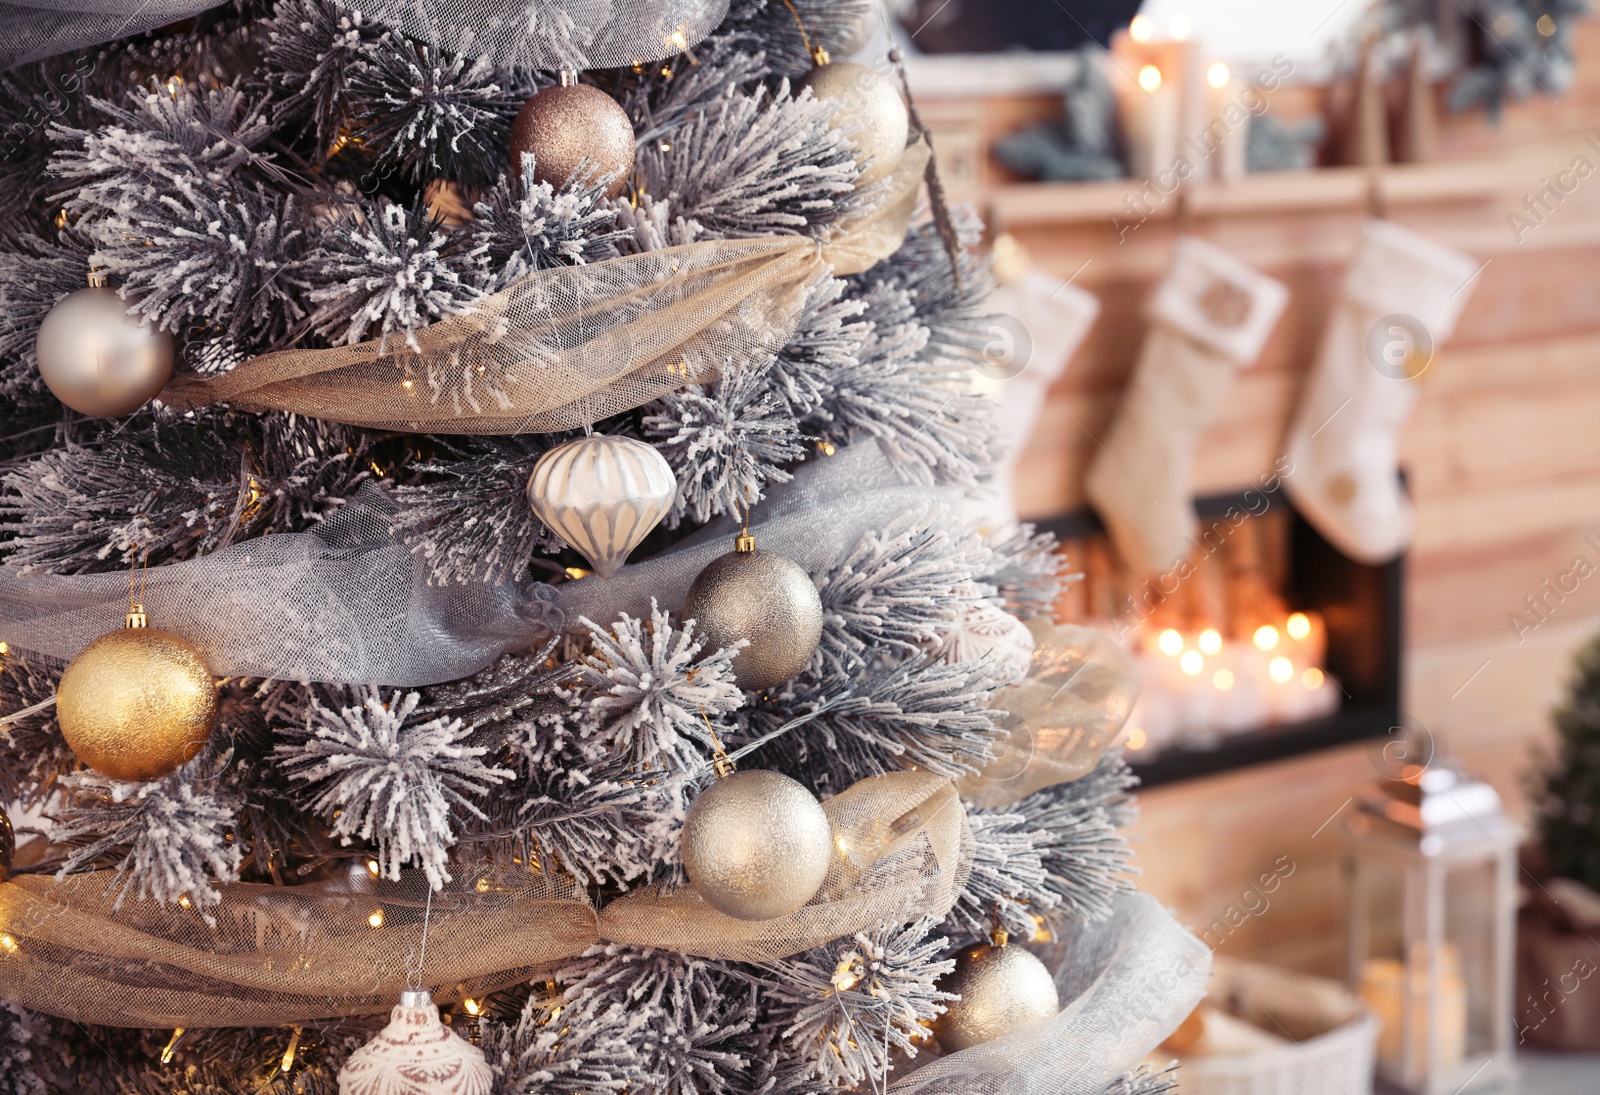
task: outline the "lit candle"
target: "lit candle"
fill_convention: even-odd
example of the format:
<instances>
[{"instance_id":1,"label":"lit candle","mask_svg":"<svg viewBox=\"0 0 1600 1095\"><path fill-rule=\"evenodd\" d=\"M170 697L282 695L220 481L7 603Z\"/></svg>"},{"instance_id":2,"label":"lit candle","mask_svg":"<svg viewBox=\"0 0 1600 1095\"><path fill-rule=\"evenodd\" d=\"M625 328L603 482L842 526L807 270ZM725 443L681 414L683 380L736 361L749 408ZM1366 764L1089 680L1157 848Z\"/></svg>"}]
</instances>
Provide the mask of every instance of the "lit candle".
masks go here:
<instances>
[{"instance_id":1,"label":"lit candle","mask_svg":"<svg viewBox=\"0 0 1600 1095\"><path fill-rule=\"evenodd\" d=\"M1378 1044L1378 1057L1396 1071L1405 1068L1404 1047L1407 1042L1417 1046L1419 1055L1426 1052L1430 1000L1429 967L1424 948L1415 947L1408 971L1398 959L1369 959L1363 968L1361 995L1383 1023ZM1436 989L1439 1005L1434 1058L1429 1071L1436 1074L1447 1073L1465 1060L1468 1008L1458 949L1448 943L1443 945L1440 957L1441 977ZM1405 1023L1406 1001L1403 994L1409 994L1410 1013L1409 1034Z\"/></svg>"},{"instance_id":2,"label":"lit candle","mask_svg":"<svg viewBox=\"0 0 1600 1095\"><path fill-rule=\"evenodd\" d=\"M1215 61L1205 68L1205 111L1200 131L1189 135L1191 144L1203 155L1210 177L1230 182L1242 179L1246 170L1246 148L1251 114L1241 100L1238 86L1227 63Z\"/></svg>"},{"instance_id":3,"label":"lit candle","mask_svg":"<svg viewBox=\"0 0 1600 1095\"><path fill-rule=\"evenodd\" d=\"M1130 176L1149 180L1164 193L1170 193L1190 170L1178 171L1181 139L1184 129L1183 106L1187 42L1153 39L1153 24L1136 20L1129 30L1112 38L1113 73Z\"/></svg>"}]
</instances>

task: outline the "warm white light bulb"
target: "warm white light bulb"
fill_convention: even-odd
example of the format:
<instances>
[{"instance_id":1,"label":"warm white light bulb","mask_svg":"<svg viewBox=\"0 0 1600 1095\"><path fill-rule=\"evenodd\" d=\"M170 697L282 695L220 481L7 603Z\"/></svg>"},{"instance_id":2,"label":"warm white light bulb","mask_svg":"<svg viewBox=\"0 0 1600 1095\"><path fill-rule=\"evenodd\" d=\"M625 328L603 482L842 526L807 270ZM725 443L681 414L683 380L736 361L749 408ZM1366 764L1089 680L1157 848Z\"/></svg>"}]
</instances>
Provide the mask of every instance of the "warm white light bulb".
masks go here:
<instances>
[{"instance_id":1,"label":"warm white light bulb","mask_svg":"<svg viewBox=\"0 0 1600 1095\"><path fill-rule=\"evenodd\" d=\"M1129 35L1135 42L1146 42L1153 36L1154 28L1154 22L1149 16L1140 14L1134 17L1129 25Z\"/></svg>"},{"instance_id":2,"label":"warm white light bulb","mask_svg":"<svg viewBox=\"0 0 1600 1095\"><path fill-rule=\"evenodd\" d=\"M1156 643L1160 651L1169 656L1176 656L1183 650L1183 639L1180 633L1174 629L1169 628L1161 632Z\"/></svg>"},{"instance_id":3,"label":"warm white light bulb","mask_svg":"<svg viewBox=\"0 0 1600 1095\"><path fill-rule=\"evenodd\" d=\"M1198 647L1205 655L1213 655L1219 652L1222 646L1222 638L1219 632L1213 628L1207 628L1201 632L1198 638Z\"/></svg>"},{"instance_id":4,"label":"warm white light bulb","mask_svg":"<svg viewBox=\"0 0 1600 1095\"><path fill-rule=\"evenodd\" d=\"M1293 665L1287 657L1279 656L1274 658L1269 662L1268 673L1272 680L1278 683L1285 683L1291 679L1294 672Z\"/></svg>"},{"instance_id":5,"label":"warm white light bulb","mask_svg":"<svg viewBox=\"0 0 1600 1095\"><path fill-rule=\"evenodd\" d=\"M1186 650L1179 659L1180 670L1188 676L1198 676L1204 666L1204 656L1197 650Z\"/></svg>"},{"instance_id":6,"label":"warm white light bulb","mask_svg":"<svg viewBox=\"0 0 1600 1095\"><path fill-rule=\"evenodd\" d=\"M1311 624L1307 614L1297 612L1290 615L1286 622L1285 628L1290 637L1296 640L1303 640L1311 634Z\"/></svg>"},{"instance_id":7,"label":"warm white light bulb","mask_svg":"<svg viewBox=\"0 0 1600 1095\"><path fill-rule=\"evenodd\" d=\"M1318 668L1312 667L1305 670L1301 678L1304 686L1309 690L1314 690L1321 687L1326 675Z\"/></svg>"},{"instance_id":8,"label":"warm white light bulb","mask_svg":"<svg viewBox=\"0 0 1600 1095\"><path fill-rule=\"evenodd\" d=\"M1212 88L1220 90L1228 85L1230 78L1230 68L1224 63L1219 61L1211 64L1207 71L1207 81Z\"/></svg>"},{"instance_id":9,"label":"warm white light bulb","mask_svg":"<svg viewBox=\"0 0 1600 1095\"><path fill-rule=\"evenodd\" d=\"M1229 670L1225 668L1217 671L1213 676L1213 683L1218 690L1226 691L1232 688L1235 682L1234 674Z\"/></svg>"},{"instance_id":10,"label":"warm white light bulb","mask_svg":"<svg viewBox=\"0 0 1600 1095\"><path fill-rule=\"evenodd\" d=\"M1278 630L1270 625L1263 625L1255 631L1253 638L1254 645L1260 650L1267 651L1274 649L1278 645L1280 636Z\"/></svg>"},{"instance_id":11,"label":"warm white light bulb","mask_svg":"<svg viewBox=\"0 0 1600 1095\"><path fill-rule=\"evenodd\" d=\"M1188 38L1192 28L1191 21L1188 16L1180 13L1172 17L1169 22L1169 32L1172 38L1181 41Z\"/></svg>"},{"instance_id":12,"label":"warm white light bulb","mask_svg":"<svg viewBox=\"0 0 1600 1095\"><path fill-rule=\"evenodd\" d=\"M1141 88L1148 92L1153 92L1160 88L1162 81L1162 74L1156 66L1147 64L1140 69L1138 76L1138 81Z\"/></svg>"}]
</instances>

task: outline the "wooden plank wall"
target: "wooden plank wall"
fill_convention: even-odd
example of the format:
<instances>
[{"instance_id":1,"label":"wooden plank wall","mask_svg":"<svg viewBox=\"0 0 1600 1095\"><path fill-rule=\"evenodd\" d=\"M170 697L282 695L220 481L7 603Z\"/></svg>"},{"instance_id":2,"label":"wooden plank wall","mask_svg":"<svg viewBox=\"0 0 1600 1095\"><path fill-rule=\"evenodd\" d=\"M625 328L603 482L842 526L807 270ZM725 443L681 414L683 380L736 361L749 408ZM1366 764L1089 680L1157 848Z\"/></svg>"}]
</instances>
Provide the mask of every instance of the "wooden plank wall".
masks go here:
<instances>
[{"instance_id":1,"label":"wooden plank wall","mask_svg":"<svg viewBox=\"0 0 1600 1095\"><path fill-rule=\"evenodd\" d=\"M1544 98L1511 107L1497 129L1476 116L1446 119L1441 146L1454 183L1390 208L1396 220L1487 262L1464 318L1429 374L1402 449L1420 514L1417 541L1409 561L1404 707L1522 811L1521 777L1548 733L1547 720L1575 646L1600 630L1600 574L1594 575L1519 640L1507 619L1582 556L1600 563L1600 200L1600 135L1600 24L1587 24L1579 35L1579 84L1558 103ZM1335 973L1342 955L1343 899L1334 816L1372 771L1366 749L1356 746L1145 793L1137 837L1143 886L1199 928L1213 923L1283 856L1297 865L1265 911L1226 933L1225 950ZM1006 186L988 165L990 216L1020 239L1039 265L1098 294L1105 309L1089 340L1052 391L1019 470L1019 503L1024 515L1046 516L1079 507L1084 466L1114 412L1144 334L1139 308L1169 258L1172 220L1152 219L1120 243L1108 217L1039 215L1039 194ZM1365 213L1360 203L1266 210L1232 195L1224 213L1194 218L1193 230L1290 285L1292 304L1259 363L1244 373L1199 449L1196 486L1203 492L1242 488L1271 466ZM1534 191L1583 156L1595 170L1520 239L1507 217ZM1040 99L983 106L984 125L998 132L1042 111ZM1300 186L1290 178L1247 177L1242 196ZM1288 89L1272 109L1305 110L1317 100L1307 89Z\"/></svg>"}]
</instances>

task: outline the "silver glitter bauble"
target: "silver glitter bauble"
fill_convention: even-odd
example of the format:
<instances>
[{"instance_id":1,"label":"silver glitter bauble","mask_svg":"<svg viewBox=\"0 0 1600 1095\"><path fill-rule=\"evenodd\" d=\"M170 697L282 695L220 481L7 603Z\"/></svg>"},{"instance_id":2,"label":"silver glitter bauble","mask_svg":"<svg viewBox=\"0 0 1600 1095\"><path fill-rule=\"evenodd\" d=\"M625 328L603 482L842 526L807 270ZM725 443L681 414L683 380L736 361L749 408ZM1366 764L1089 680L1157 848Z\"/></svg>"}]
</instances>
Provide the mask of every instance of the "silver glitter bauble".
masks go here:
<instances>
[{"instance_id":1,"label":"silver glitter bauble","mask_svg":"<svg viewBox=\"0 0 1600 1095\"><path fill-rule=\"evenodd\" d=\"M173 371L174 343L169 334L126 314L129 304L108 288L93 286L71 293L56 303L40 324L35 351L42 380L61 403L85 415L104 417L124 415L140 408L164 388Z\"/></svg>"},{"instance_id":2,"label":"silver glitter bauble","mask_svg":"<svg viewBox=\"0 0 1600 1095\"><path fill-rule=\"evenodd\" d=\"M939 988L959 995L933 1028L942 1048L948 1053L963 1050L998 1038L1037 1028L1059 1012L1058 992L1050 971L1036 956L1019 946L985 944L965 950L957 958L954 970L939 982Z\"/></svg>"},{"instance_id":3,"label":"silver glitter bauble","mask_svg":"<svg viewBox=\"0 0 1600 1095\"><path fill-rule=\"evenodd\" d=\"M717 910L741 920L764 920L793 913L816 895L826 877L832 858L832 829L825 812L808 789L787 776L769 770L747 770L722 777L701 793L689 811L682 837L682 861L694 889Z\"/></svg>"},{"instance_id":4,"label":"silver glitter bauble","mask_svg":"<svg viewBox=\"0 0 1600 1095\"><path fill-rule=\"evenodd\" d=\"M574 84L550 87L534 95L520 109L513 122L510 141L513 164L520 174L522 154L533 154L535 179L559 189L575 176L586 160L596 182L607 182L606 195L615 197L625 186L634 166L635 142L632 121L617 102L594 86Z\"/></svg>"},{"instance_id":5,"label":"silver glitter bauble","mask_svg":"<svg viewBox=\"0 0 1600 1095\"><path fill-rule=\"evenodd\" d=\"M339 1095L489 1095L494 1077L483 1052L444 1025L428 992L406 991L391 1013L391 1021L373 1040L352 1053L338 1074Z\"/></svg>"},{"instance_id":6,"label":"silver glitter bauble","mask_svg":"<svg viewBox=\"0 0 1600 1095\"><path fill-rule=\"evenodd\" d=\"M742 535L736 542L736 550L714 560L697 575L686 596L681 616L695 620L708 652L732 646L742 638L750 643L732 659L735 681L744 689L761 690L786 682L807 666L819 643L822 625L821 599L810 577L797 563L780 554L755 549L754 540Z\"/></svg>"},{"instance_id":7,"label":"silver glitter bauble","mask_svg":"<svg viewBox=\"0 0 1600 1095\"><path fill-rule=\"evenodd\" d=\"M851 62L832 62L816 67L800 81L800 88L810 88L817 99L833 104L836 108L832 123L852 145L862 166L858 186L879 181L893 172L906 148L909 130L909 114L904 99L892 82L869 67Z\"/></svg>"},{"instance_id":8,"label":"silver glitter bauble","mask_svg":"<svg viewBox=\"0 0 1600 1095\"><path fill-rule=\"evenodd\" d=\"M626 437L590 435L564 443L546 452L535 465L527 487L527 497L536 515L567 544L582 554L602 578L609 578L621 568L631 552L668 512L678 489L675 475L661 454L650 444Z\"/></svg>"}]
</instances>

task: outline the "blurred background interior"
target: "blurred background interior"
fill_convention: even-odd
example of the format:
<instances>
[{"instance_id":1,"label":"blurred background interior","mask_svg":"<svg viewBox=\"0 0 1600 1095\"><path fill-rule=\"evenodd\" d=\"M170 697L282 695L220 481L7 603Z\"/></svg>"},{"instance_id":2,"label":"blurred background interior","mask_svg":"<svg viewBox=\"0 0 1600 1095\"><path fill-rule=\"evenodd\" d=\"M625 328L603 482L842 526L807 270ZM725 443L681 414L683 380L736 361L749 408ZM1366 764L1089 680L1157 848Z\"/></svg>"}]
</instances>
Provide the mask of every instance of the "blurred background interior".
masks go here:
<instances>
[{"instance_id":1,"label":"blurred background interior","mask_svg":"<svg viewBox=\"0 0 1600 1095\"><path fill-rule=\"evenodd\" d=\"M1180 913L1226 960L1213 1000L1166 1049L1185 1058L1184 1091L1366 1091L1374 1053L1383 1084L1424 1091L1600 1091L1600 785L1600 671L1587 651L1600 629L1600 186L1600 27L1580 0L1104 0L914 0L861 51L868 61L899 45L950 196L984 214L1001 284L984 374L1015 455L994 508L1058 532L1083 575L1061 613L1116 634L1142 667L1143 696L1123 736L1142 774L1141 885ZM1170 552L1174 520L1188 541Z\"/></svg>"}]
</instances>

